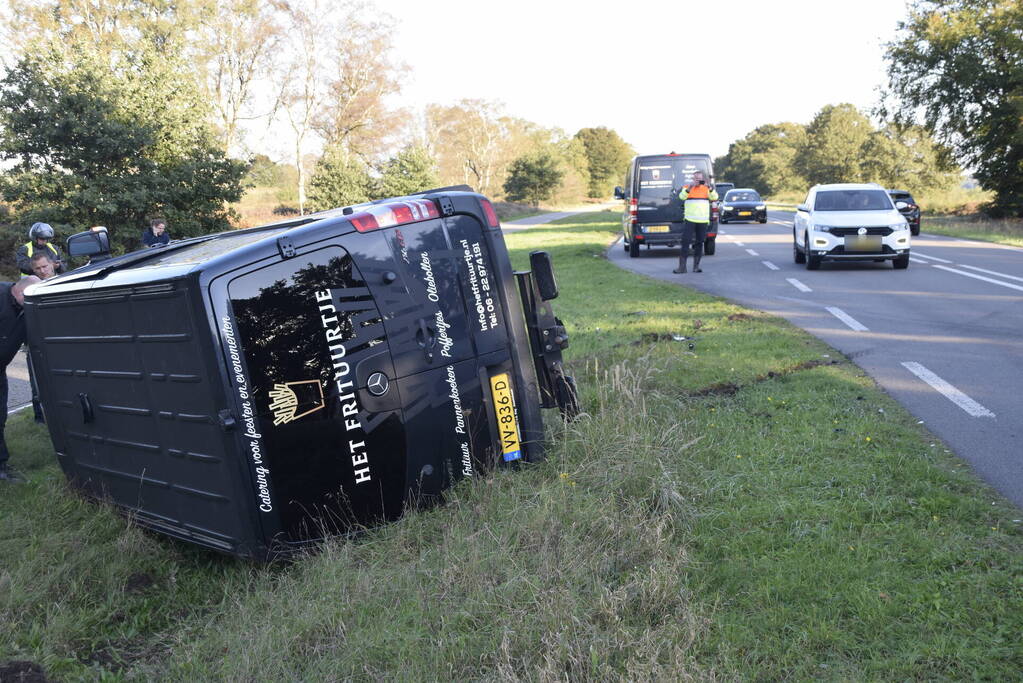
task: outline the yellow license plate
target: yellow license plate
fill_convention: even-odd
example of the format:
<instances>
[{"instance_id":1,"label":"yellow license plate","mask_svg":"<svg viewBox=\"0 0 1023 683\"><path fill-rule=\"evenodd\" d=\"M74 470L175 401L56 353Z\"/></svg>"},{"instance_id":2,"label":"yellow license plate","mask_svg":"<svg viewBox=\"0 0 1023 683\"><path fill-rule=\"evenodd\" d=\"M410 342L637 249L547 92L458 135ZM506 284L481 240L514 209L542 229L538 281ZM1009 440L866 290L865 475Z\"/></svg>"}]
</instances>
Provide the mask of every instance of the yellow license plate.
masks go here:
<instances>
[{"instance_id":1,"label":"yellow license plate","mask_svg":"<svg viewBox=\"0 0 1023 683\"><path fill-rule=\"evenodd\" d=\"M521 447L519 439L519 432L516 418L513 391L508 373L502 373L489 378L496 412L503 457L505 462L510 462L521 458Z\"/></svg>"},{"instance_id":2,"label":"yellow license plate","mask_svg":"<svg viewBox=\"0 0 1023 683\"><path fill-rule=\"evenodd\" d=\"M752 212L748 211L742 211L737 214L740 216L748 216L752 215Z\"/></svg>"},{"instance_id":3,"label":"yellow license plate","mask_svg":"<svg viewBox=\"0 0 1023 683\"><path fill-rule=\"evenodd\" d=\"M670 232L670 227L667 225L655 225L651 226L647 226L646 232L653 233L665 233Z\"/></svg>"}]
</instances>

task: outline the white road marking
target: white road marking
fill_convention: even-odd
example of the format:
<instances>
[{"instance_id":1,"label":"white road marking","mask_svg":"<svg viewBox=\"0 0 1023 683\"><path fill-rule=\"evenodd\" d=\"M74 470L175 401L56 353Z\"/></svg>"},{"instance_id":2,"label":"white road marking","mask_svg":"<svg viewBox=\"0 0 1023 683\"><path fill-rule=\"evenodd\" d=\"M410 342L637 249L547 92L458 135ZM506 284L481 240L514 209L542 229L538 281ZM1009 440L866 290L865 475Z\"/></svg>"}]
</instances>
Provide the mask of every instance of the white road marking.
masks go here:
<instances>
[{"instance_id":1,"label":"white road marking","mask_svg":"<svg viewBox=\"0 0 1023 683\"><path fill-rule=\"evenodd\" d=\"M849 327L855 331L869 331L869 329L840 309L835 307L826 307L826 310Z\"/></svg>"},{"instance_id":2,"label":"white road marking","mask_svg":"<svg viewBox=\"0 0 1023 683\"><path fill-rule=\"evenodd\" d=\"M953 263L953 261L919 253L918 251L912 250L912 255L926 259L931 260L937 261L943 263Z\"/></svg>"},{"instance_id":3,"label":"white road marking","mask_svg":"<svg viewBox=\"0 0 1023 683\"><path fill-rule=\"evenodd\" d=\"M756 251L747 248L746 250L748 254L749 254L752 256L759 256L759 255Z\"/></svg>"},{"instance_id":4,"label":"white road marking","mask_svg":"<svg viewBox=\"0 0 1023 683\"><path fill-rule=\"evenodd\" d=\"M727 234L725 230L724 230L719 227L718 232L718 234L723 235Z\"/></svg>"},{"instance_id":5,"label":"white road marking","mask_svg":"<svg viewBox=\"0 0 1023 683\"><path fill-rule=\"evenodd\" d=\"M930 262L919 259L916 258L911 256L909 259L911 262L923 264L931 265Z\"/></svg>"},{"instance_id":6,"label":"white road marking","mask_svg":"<svg viewBox=\"0 0 1023 683\"><path fill-rule=\"evenodd\" d=\"M1023 291L1023 286L1011 284L983 276L948 267L946 266L937 265L933 267L943 270L976 279L1019 291Z\"/></svg>"},{"instance_id":7,"label":"white road marking","mask_svg":"<svg viewBox=\"0 0 1023 683\"><path fill-rule=\"evenodd\" d=\"M967 265L959 264L959 267L977 271L1001 277L1019 281L1023 282L1023 277L1019 277L1006 274L995 271L993 271Z\"/></svg>"},{"instance_id":8,"label":"white road marking","mask_svg":"<svg viewBox=\"0 0 1023 683\"><path fill-rule=\"evenodd\" d=\"M793 225L793 224L789 222L779 221L771 221L771 223L785 226L789 226Z\"/></svg>"},{"instance_id":9,"label":"white road marking","mask_svg":"<svg viewBox=\"0 0 1023 683\"><path fill-rule=\"evenodd\" d=\"M903 362L902 365L919 378L928 384L970 415L976 417L995 417L995 414L920 364L915 362Z\"/></svg>"},{"instance_id":10,"label":"white road marking","mask_svg":"<svg viewBox=\"0 0 1023 683\"><path fill-rule=\"evenodd\" d=\"M769 261L762 261L763 264L771 270L777 271L779 268L778 266Z\"/></svg>"},{"instance_id":11,"label":"white road marking","mask_svg":"<svg viewBox=\"0 0 1023 683\"><path fill-rule=\"evenodd\" d=\"M799 290L803 292L811 292L812 290L807 286L805 284L794 278L786 278L787 281Z\"/></svg>"}]
</instances>

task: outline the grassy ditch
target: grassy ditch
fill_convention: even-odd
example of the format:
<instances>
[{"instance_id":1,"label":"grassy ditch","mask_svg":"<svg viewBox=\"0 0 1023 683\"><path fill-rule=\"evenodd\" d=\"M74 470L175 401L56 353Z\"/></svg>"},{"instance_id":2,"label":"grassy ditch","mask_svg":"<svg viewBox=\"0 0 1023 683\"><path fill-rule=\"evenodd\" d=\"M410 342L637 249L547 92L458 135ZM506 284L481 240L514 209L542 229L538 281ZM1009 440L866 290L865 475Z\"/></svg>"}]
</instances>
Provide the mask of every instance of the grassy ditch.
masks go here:
<instances>
[{"instance_id":1,"label":"grassy ditch","mask_svg":"<svg viewBox=\"0 0 1023 683\"><path fill-rule=\"evenodd\" d=\"M581 386L586 414L568 427L551 420L549 459L543 464L462 483L443 506L415 513L351 542L329 542L319 553L277 567L252 567L141 532L100 505L83 502L65 488L42 431L21 413L8 428L14 464L31 476L31 483L3 488L0 504L0 672L33 666L58 680L555 679L1013 679L1023 667L1023 534L1019 512L989 491L850 362L788 323L687 289L620 271L602 256L618 224L616 213L601 213L507 236L518 266L535 247L552 252L562 292L555 305L573 337L569 360Z\"/></svg>"},{"instance_id":2,"label":"grassy ditch","mask_svg":"<svg viewBox=\"0 0 1023 683\"><path fill-rule=\"evenodd\" d=\"M1023 219L990 219L979 215L959 216L933 216L925 214L922 218L921 229L925 232L998 243L1019 247L1023 247Z\"/></svg>"}]
</instances>

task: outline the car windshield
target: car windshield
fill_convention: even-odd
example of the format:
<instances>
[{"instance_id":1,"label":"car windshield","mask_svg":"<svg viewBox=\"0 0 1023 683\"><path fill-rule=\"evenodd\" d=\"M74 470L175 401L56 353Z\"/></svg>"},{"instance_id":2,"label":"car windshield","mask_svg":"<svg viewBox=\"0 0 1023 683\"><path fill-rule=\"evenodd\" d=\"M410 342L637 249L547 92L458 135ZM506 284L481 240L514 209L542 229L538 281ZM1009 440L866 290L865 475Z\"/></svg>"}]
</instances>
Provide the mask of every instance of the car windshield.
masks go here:
<instances>
[{"instance_id":1,"label":"car windshield","mask_svg":"<svg viewBox=\"0 0 1023 683\"><path fill-rule=\"evenodd\" d=\"M857 189L853 190L834 190L818 192L816 196L814 207L814 211L871 211L892 210L892 203L887 194L884 190L874 190Z\"/></svg>"},{"instance_id":2,"label":"car windshield","mask_svg":"<svg viewBox=\"0 0 1023 683\"><path fill-rule=\"evenodd\" d=\"M912 197L909 193L894 193L889 193L893 201L903 201L909 203L915 203Z\"/></svg>"},{"instance_id":3,"label":"car windshield","mask_svg":"<svg viewBox=\"0 0 1023 683\"><path fill-rule=\"evenodd\" d=\"M728 192L725 196L724 201L729 202L759 202L761 199L758 193L754 191L744 190L734 190Z\"/></svg>"}]
</instances>

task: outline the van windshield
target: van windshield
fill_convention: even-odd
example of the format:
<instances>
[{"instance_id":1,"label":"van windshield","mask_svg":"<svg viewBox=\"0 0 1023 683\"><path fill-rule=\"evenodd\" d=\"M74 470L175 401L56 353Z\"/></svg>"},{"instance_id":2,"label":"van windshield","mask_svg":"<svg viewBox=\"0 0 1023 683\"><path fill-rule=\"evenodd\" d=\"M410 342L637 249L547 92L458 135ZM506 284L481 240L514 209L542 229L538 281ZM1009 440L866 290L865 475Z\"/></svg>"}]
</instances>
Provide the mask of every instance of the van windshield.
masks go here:
<instances>
[{"instance_id":1,"label":"van windshield","mask_svg":"<svg viewBox=\"0 0 1023 683\"><path fill-rule=\"evenodd\" d=\"M640 160L638 164L638 203L642 204L666 199L680 190L682 186L693 182L693 176L697 171L702 172L707 182L711 181L710 165L706 159L692 158L667 157Z\"/></svg>"}]
</instances>

